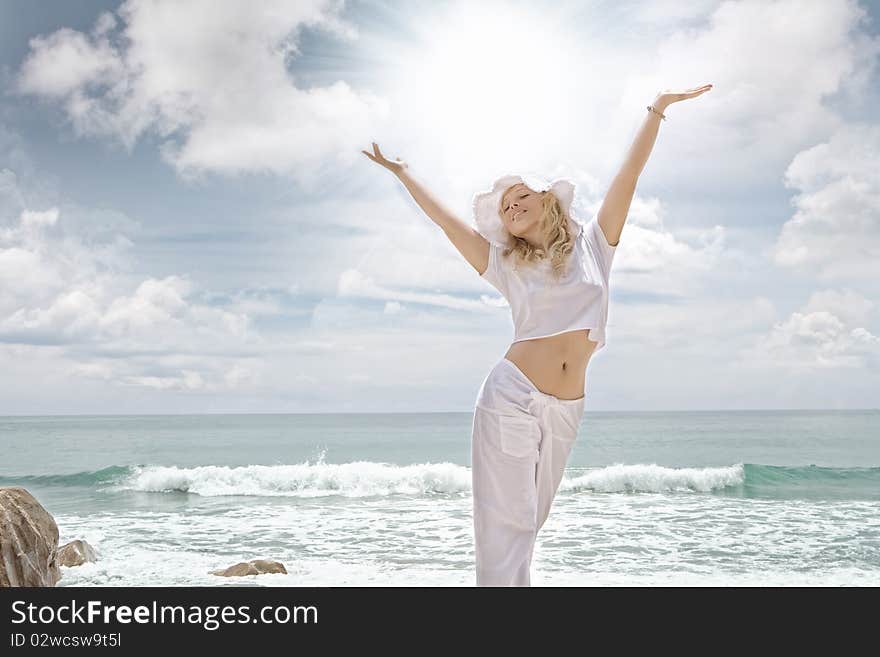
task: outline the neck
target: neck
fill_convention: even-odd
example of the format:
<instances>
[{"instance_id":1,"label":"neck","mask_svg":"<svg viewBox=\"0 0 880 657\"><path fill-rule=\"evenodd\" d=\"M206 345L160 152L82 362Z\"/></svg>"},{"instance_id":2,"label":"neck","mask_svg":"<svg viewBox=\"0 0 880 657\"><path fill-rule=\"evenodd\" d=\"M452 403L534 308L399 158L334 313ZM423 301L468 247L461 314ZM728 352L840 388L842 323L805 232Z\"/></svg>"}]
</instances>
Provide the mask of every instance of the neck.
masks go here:
<instances>
[{"instance_id":1,"label":"neck","mask_svg":"<svg viewBox=\"0 0 880 657\"><path fill-rule=\"evenodd\" d=\"M535 225L528 231L519 236L536 248L544 248L543 239L539 231L539 227Z\"/></svg>"}]
</instances>

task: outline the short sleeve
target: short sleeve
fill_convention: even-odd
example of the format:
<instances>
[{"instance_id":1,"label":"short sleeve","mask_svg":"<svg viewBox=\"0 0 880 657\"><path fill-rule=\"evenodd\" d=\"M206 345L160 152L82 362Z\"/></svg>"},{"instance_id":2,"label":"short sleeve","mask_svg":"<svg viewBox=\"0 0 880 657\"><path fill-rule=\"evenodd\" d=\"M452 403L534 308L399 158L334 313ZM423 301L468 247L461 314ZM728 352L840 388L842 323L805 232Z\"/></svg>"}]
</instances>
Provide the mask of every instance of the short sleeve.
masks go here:
<instances>
[{"instance_id":1,"label":"short sleeve","mask_svg":"<svg viewBox=\"0 0 880 657\"><path fill-rule=\"evenodd\" d=\"M609 244L604 234L596 216L594 216L584 228L585 236L590 243L591 249L596 256L600 260L600 264L603 268L606 276L610 275L611 268L614 256L618 245L613 245Z\"/></svg>"},{"instance_id":2,"label":"short sleeve","mask_svg":"<svg viewBox=\"0 0 880 657\"><path fill-rule=\"evenodd\" d=\"M501 247L493 242L489 241L489 254L487 270L480 276L488 282L507 298L507 286L504 268L502 261Z\"/></svg>"}]
</instances>

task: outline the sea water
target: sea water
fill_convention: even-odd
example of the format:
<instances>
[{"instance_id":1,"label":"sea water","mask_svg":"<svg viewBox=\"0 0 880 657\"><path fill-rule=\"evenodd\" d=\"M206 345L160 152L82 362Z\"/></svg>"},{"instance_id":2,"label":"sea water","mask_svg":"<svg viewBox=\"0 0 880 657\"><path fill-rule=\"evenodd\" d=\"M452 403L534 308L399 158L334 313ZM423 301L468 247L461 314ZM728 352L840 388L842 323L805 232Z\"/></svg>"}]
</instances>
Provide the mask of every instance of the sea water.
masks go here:
<instances>
[{"instance_id":1,"label":"sea water","mask_svg":"<svg viewBox=\"0 0 880 657\"><path fill-rule=\"evenodd\" d=\"M0 486L25 486L57 520L61 543L84 538L99 552L97 562L63 569L59 586L242 586L470 586L474 585L469 413L390 414L14 416L0 417ZM593 412L587 409L558 495L537 541L532 567L532 586L839 586L880 585L880 411ZM213 576L209 571L257 558L281 561L288 573L233 578Z\"/></svg>"}]
</instances>

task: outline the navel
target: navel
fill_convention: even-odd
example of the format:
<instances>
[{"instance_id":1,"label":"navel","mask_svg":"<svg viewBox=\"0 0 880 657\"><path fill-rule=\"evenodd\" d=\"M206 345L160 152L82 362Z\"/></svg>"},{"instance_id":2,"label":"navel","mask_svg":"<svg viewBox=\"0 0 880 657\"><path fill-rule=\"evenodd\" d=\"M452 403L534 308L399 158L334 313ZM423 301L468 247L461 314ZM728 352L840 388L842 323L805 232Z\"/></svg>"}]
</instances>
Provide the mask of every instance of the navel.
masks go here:
<instances>
[{"instance_id":1,"label":"navel","mask_svg":"<svg viewBox=\"0 0 880 657\"><path fill-rule=\"evenodd\" d=\"M567 369L566 368L566 362L563 362L562 367L563 370Z\"/></svg>"}]
</instances>

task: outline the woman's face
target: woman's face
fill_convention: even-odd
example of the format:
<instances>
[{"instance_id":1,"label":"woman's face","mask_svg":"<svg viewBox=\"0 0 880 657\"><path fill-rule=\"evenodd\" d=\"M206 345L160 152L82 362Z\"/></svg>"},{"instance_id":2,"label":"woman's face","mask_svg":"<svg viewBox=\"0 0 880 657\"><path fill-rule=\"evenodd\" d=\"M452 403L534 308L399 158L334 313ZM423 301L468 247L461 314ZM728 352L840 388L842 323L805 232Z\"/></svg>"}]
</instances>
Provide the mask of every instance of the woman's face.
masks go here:
<instances>
[{"instance_id":1,"label":"woman's face","mask_svg":"<svg viewBox=\"0 0 880 657\"><path fill-rule=\"evenodd\" d=\"M515 236L523 237L525 233L536 234L531 230L539 225L543 208L542 199L544 192L535 192L522 183L517 183L506 190L502 196L500 210L503 223L506 229Z\"/></svg>"}]
</instances>

